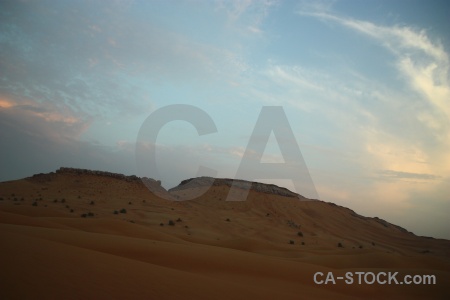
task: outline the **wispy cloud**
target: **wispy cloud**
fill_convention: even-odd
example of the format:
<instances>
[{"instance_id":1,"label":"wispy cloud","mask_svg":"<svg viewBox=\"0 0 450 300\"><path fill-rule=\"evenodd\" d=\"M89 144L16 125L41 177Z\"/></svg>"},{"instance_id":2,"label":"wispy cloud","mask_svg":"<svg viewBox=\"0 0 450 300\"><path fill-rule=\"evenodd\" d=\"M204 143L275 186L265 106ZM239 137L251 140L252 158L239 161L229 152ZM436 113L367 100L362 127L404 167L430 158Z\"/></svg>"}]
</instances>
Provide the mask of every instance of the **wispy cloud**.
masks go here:
<instances>
[{"instance_id":1,"label":"wispy cloud","mask_svg":"<svg viewBox=\"0 0 450 300\"><path fill-rule=\"evenodd\" d=\"M443 177L437 175L422 173L418 173L402 172L390 170L382 170L378 173L383 177L397 179L404 179L431 180L435 180L440 179Z\"/></svg>"},{"instance_id":2,"label":"wispy cloud","mask_svg":"<svg viewBox=\"0 0 450 300\"><path fill-rule=\"evenodd\" d=\"M216 2L217 8L219 10L225 11L228 17L229 23L237 28L242 29L240 33L261 35L263 32L262 25L271 8L279 4L279 0L235 0L229 1L220 0Z\"/></svg>"}]
</instances>

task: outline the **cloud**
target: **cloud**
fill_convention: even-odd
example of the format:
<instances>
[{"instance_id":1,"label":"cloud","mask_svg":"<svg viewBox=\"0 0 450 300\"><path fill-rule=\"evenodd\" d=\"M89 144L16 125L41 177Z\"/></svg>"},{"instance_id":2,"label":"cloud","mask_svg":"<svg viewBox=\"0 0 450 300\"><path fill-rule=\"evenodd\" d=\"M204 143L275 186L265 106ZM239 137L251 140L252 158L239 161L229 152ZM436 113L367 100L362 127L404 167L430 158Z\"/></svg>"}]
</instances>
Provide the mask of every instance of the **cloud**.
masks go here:
<instances>
[{"instance_id":1,"label":"cloud","mask_svg":"<svg viewBox=\"0 0 450 300\"><path fill-rule=\"evenodd\" d=\"M131 174L135 173L134 156L121 149L107 147L97 144L83 141L82 136L91 124L91 118L73 111L70 107L62 105L58 106L48 102L39 102L31 99L15 98L10 96L2 95L0 99L0 142L2 146L0 152L0 181L24 178L36 173L56 171L55 170L62 166L76 167L109 171Z\"/></svg>"},{"instance_id":2,"label":"cloud","mask_svg":"<svg viewBox=\"0 0 450 300\"><path fill-rule=\"evenodd\" d=\"M155 102L156 92L165 84L177 86L195 84L207 85L213 82L231 81L249 68L238 52L206 42L199 42L189 36L152 21L143 21L136 13L133 4L120 1L106 4L102 2L82 2L73 3L52 3L50 10L47 5L26 2L8 6L1 14L0 23L0 67L3 71L0 83L0 91L15 96L24 96L57 104L62 102L74 109L98 117L115 116L139 116L148 111L149 102ZM28 20L21 23L17 20Z\"/></svg>"},{"instance_id":3,"label":"cloud","mask_svg":"<svg viewBox=\"0 0 450 300\"><path fill-rule=\"evenodd\" d=\"M269 13L270 9L278 5L280 1L274 0L234 0L230 1L226 0L221 0L216 2L217 10L225 11L227 15L229 24L234 26L240 30L239 33L246 34L261 35L265 32L262 28L263 22Z\"/></svg>"},{"instance_id":4,"label":"cloud","mask_svg":"<svg viewBox=\"0 0 450 300\"><path fill-rule=\"evenodd\" d=\"M45 140L56 140L77 139L87 130L90 124L89 118L81 116L77 114L67 106L57 106L53 103L45 102L41 103L30 99L16 98L4 95L0 97L0 110L1 118L0 122L4 130L4 134L8 134L9 131L18 132L32 136L41 137Z\"/></svg>"},{"instance_id":5,"label":"cloud","mask_svg":"<svg viewBox=\"0 0 450 300\"><path fill-rule=\"evenodd\" d=\"M437 175L422 173L418 173L402 172L390 170L383 170L379 171L379 175L380 174L382 178L395 179L406 179L431 180L435 180L440 179L443 177Z\"/></svg>"}]
</instances>

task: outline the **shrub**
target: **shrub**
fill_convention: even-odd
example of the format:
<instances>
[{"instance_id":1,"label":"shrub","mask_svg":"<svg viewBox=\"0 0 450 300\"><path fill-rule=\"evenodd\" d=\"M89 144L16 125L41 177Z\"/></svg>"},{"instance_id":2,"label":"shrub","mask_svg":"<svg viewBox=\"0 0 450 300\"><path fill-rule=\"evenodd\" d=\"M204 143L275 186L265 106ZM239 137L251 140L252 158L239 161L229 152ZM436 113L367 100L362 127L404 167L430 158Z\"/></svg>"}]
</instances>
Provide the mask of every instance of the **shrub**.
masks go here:
<instances>
[{"instance_id":1,"label":"shrub","mask_svg":"<svg viewBox=\"0 0 450 300\"><path fill-rule=\"evenodd\" d=\"M32 206L38 206L38 204L35 200L35 202L33 202Z\"/></svg>"},{"instance_id":2,"label":"shrub","mask_svg":"<svg viewBox=\"0 0 450 300\"><path fill-rule=\"evenodd\" d=\"M119 211L115 210L114 211L113 213L115 214L119 214Z\"/></svg>"},{"instance_id":3,"label":"shrub","mask_svg":"<svg viewBox=\"0 0 450 300\"><path fill-rule=\"evenodd\" d=\"M301 242L301 245L305 245L305 242Z\"/></svg>"},{"instance_id":4,"label":"shrub","mask_svg":"<svg viewBox=\"0 0 450 300\"><path fill-rule=\"evenodd\" d=\"M56 203L59 201L56 199L55 198L53 202Z\"/></svg>"},{"instance_id":5,"label":"shrub","mask_svg":"<svg viewBox=\"0 0 450 300\"><path fill-rule=\"evenodd\" d=\"M95 203L96 202L92 201L91 200L90 205L95 205Z\"/></svg>"},{"instance_id":6,"label":"shrub","mask_svg":"<svg viewBox=\"0 0 450 300\"><path fill-rule=\"evenodd\" d=\"M160 226L164 226L164 223L160 223Z\"/></svg>"},{"instance_id":7,"label":"shrub","mask_svg":"<svg viewBox=\"0 0 450 300\"><path fill-rule=\"evenodd\" d=\"M376 243L372 242L372 246L375 246L375 244Z\"/></svg>"},{"instance_id":8,"label":"shrub","mask_svg":"<svg viewBox=\"0 0 450 300\"><path fill-rule=\"evenodd\" d=\"M127 204L132 205L132 202L131 201Z\"/></svg>"},{"instance_id":9,"label":"shrub","mask_svg":"<svg viewBox=\"0 0 450 300\"><path fill-rule=\"evenodd\" d=\"M74 209L70 209L70 212L73 213L74 211Z\"/></svg>"},{"instance_id":10,"label":"shrub","mask_svg":"<svg viewBox=\"0 0 450 300\"><path fill-rule=\"evenodd\" d=\"M228 218L225 220L228 222L232 221Z\"/></svg>"},{"instance_id":11,"label":"shrub","mask_svg":"<svg viewBox=\"0 0 450 300\"><path fill-rule=\"evenodd\" d=\"M123 208L120 210L120 213L126 214L127 212L127 210Z\"/></svg>"},{"instance_id":12,"label":"shrub","mask_svg":"<svg viewBox=\"0 0 450 300\"><path fill-rule=\"evenodd\" d=\"M65 203L65 198L63 198L62 200L61 198L61 203Z\"/></svg>"},{"instance_id":13,"label":"shrub","mask_svg":"<svg viewBox=\"0 0 450 300\"><path fill-rule=\"evenodd\" d=\"M290 240L289 243L290 244L292 245L296 243L292 240Z\"/></svg>"},{"instance_id":14,"label":"shrub","mask_svg":"<svg viewBox=\"0 0 450 300\"><path fill-rule=\"evenodd\" d=\"M84 213L82 214L81 215L82 218L86 218L87 216L88 215Z\"/></svg>"},{"instance_id":15,"label":"shrub","mask_svg":"<svg viewBox=\"0 0 450 300\"><path fill-rule=\"evenodd\" d=\"M303 234L300 230L297 234L298 236L303 237Z\"/></svg>"},{"instance_id":16,"label":"shrub","mask_svg":"<svg viewBox=\"0 0 450 300\"><path fill-rule=\"evenodd\" d=\"M182 222L181 218L179 218L175 221L178 222Z\"/></svg>"},{"instance_id":17,"label":"shrub","mask_svg":"<svg viewBox=\"0 0 450 300\"><path fill-rule=\"evenodd\" d=\"M175 222L173 220L169 220L168 225L173 226L175 225Z\"/></svg>"},{"instance_id":18,"label":"shrub","mask_svg":"<svg viewBox=\"0 0 450 300\"><path fill-rule=\"evenodd\" d=\"M338 243L338 247L344 248L343 247L343 246L341 242Z\"/></svg>"},{"instance_id":19,"label":"shrub","mask_svg":"<svg viewBox=\"0 0 450 300\"><path fill-rule=\"evenodd\" d=\"M90 212L88 214L89 217L93 217L94 215L94 213Z\"/></svg>"},{"instance_id":20,"label":"shrub","mask_svg":"<svg viewBox=\"0 0 450 300\"><path fill-rule=\"evenodd\" d=\"M0 197L0 201L4 200L3 197Z\"/></svg>"},{"instance_id":21,"label":"shrub","mask_svg":"<svg viewBox=\"0 0 450 300\"><path fill-rule=\"evenodd\" d=\"M359 249L362 249L364 247L361 245L360 244Z\"/></svg>"}]
</instances>

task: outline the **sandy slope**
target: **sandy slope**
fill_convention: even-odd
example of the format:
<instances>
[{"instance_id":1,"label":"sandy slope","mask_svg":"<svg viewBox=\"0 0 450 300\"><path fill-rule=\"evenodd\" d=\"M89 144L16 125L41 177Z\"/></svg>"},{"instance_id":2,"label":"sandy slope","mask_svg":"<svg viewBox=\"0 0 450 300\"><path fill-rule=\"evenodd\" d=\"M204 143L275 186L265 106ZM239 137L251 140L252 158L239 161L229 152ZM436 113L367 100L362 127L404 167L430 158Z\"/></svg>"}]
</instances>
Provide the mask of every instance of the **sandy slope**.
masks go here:
<instances>
[{"instance_id":1,"label":"sandy slope","mask_svg":"<svg viewBox=\"0 0 450 300\"><path fill-rule=\"evenodd\" d=\"M448 299L450 295L450 241L420 238L393 225L356 215L348 209L318 201L299 201L291 198L251 192L247 202L224 202L228 188L220 186L214 187L201 197L191 201L174 202L155 197L142 184L99 176L66 174L55 174L50 176L0 183L0 267L0 299L278 299L359 299L363 298L384 299ZM349 271L390 271L402 274L434 274L437 278L437 285L403 285L357 284L347 285L340 281L335 284L318 285L313 282L314 272L332 272L337 276ZM80 215L90 211L94 216L84 218ZM123 208L127 210L126 214L112 213ZM178 220L173 227L168 224L168 220ZM339 242L345 247L336 247Z\"/></svg>"}]
</instances>

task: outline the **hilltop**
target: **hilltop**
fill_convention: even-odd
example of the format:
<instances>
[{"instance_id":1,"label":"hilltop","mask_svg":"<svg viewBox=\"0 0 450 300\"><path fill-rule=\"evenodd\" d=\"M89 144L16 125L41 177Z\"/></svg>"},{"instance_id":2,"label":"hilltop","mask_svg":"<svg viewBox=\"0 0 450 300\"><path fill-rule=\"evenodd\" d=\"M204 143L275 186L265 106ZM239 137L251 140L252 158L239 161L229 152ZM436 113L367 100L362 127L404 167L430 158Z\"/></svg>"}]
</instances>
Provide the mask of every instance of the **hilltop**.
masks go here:
<instances>
[{"instance_id":1,"label":"hilltop","mask_svg":"<svg viewBox=\"0 0 450 300\"><path fill-rule=\"evenodd\" d=\"M252 185L246 201L225 201L233 180L205 177L193 178L183 181L175 188L166 191L158 180L107 172L68 168L61 168L55 172L35 175L24 179L0 183L0 237L2 241L0 260L3 270L0 280L0 298L29 298L39 294L44 298L147 298L170 299L177 297L201 299L250 298L271 299L282 296L288 299L298 299L299 291L307 298L342 298L365 297L376 292L383 298L424 298L428 295L448 296L447 286L450 282L450 241L417 236L405 229L380 219L361 216L350 209L319 200L310 200L281 187L261 183L237 182ZM315 271L342 273L350 270L371 271L379 270L419 274L438 274L438 286L384 286L381 292L378 285L315 285L312 279ZM204 190L205 185L211 188L193 200L179 201Z\"/></svg>"}]
</instances>

